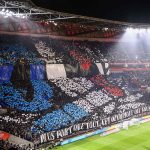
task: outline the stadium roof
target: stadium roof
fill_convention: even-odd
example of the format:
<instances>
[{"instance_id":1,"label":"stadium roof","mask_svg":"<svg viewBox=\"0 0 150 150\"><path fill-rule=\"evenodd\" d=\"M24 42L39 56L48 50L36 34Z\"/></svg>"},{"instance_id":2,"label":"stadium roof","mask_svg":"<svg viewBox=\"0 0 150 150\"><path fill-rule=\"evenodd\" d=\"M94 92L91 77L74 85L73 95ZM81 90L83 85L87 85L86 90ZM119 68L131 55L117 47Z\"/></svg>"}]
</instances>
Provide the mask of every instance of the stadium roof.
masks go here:
<instances>
[{"instance_id":1,"label":"stadium roof","mask_svg":"<svg viewBox=\"0 0 150 150\"><path fill-rule=\"evenodd\" d=\"M101 28L102 27L120 28L135 27L149 27L149 24L145 24L131 23L116 21L109 20L96 18L83 16L72 14L64 13L51 10L42 8L37 6L30 0L0 0L0 9L7 9L17 14L21 14L26 16L31 20L36 21L40 21L44 20L48 21L65 22L77 23L87 25L96 25L96 26Z\"/></svg>"}]
</instances>

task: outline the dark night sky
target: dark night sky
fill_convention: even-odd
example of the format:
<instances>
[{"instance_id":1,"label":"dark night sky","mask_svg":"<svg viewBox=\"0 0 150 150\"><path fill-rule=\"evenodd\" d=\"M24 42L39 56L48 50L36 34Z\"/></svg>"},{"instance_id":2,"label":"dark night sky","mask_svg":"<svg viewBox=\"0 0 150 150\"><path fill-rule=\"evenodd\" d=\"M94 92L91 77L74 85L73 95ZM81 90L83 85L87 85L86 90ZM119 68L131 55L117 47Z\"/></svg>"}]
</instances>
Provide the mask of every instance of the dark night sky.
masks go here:
<instances>
[{"instance_id":1,"label":"dark night sky","mask_svg":"<svg viewBox=\"0 0 150 150\"><path fill-rule=\"evenodd\" d=\"M144 23L150 23L150 0L144 1L146 0L137 1L139 0L129 0L131 1L125 0L119 0L121 1L113 0L32 0L35 4L42 7L47 8L54 10L68 13L72 13L82 15L100 18L107 19L116 20L133 22Z\"/></svg>"}]
</instances>

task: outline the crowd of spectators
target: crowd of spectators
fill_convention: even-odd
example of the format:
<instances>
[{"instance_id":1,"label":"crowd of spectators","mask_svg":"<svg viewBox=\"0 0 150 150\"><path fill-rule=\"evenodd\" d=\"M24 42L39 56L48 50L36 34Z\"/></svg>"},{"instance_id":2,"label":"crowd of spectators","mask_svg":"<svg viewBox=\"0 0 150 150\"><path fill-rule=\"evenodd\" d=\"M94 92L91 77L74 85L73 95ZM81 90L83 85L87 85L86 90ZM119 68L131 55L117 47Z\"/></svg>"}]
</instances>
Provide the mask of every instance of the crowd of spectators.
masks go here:
<instances>
[{"instance_id":1,"label":"crowd of spectators","mask_svg":"<svg viewBox=\"0 0 150 150\"><path fill-rule=\"evenodd\" d=\"M95 106L86 100L86 99L81 98L77 100L73 102L73 103L82 108L87 112L90 113L94 111Z\"/></svg>"},{"instance_id":2,"label":"crowd of spectators","mask_svg":"<svg viewBox=\"0 0 150 150\"><path fill-rule=\"evenodd\" d=\"M133 83L128 81L129 80L124 81L122 72L121 76L117 74L110 74L110 76L106 78L105 76L99 75L98 81L95 79L95 75L92 79L83 77L77 78L61 78L49 80L49 82L41 81L32 81L32 85L37 84L37 86L33 86L34 88L34 97L32 102L21 101L21 98L17 96L21 89L16 89L9 83L1 82L1 102L4 102L6 106L12 108L16 109L10 113L4 114L0 116L0 129L13 134L17 136L28 140L33 141L42 133L60 129L70 125L87 118L96 119L100 117L105 116L106 117L115 113L120 113L124 112L128 110L135 109L148 104L142 99L144 94L140 91L132 93L128 89L128 84ZM115 87L121 90L124 94L120 96L115 96L104 88L104 86L110 86ZM52 89L58 87L61 94L60 97L59 93L57 98L57 92L53 95ZM34 105L35 99L37 99L38 107L40 108L36 109L36 105ZM134 77L142 79L142 75L138 77L135 72ZM13 102L13 99L12 95L16 95L16 98ZM145 79L146 73L143 73L143 77ZM61 103L61 95L63 99L63 103ZM129 75L133 76L133 73L129 74ZM8 88L13 89L12 92ZM62 96L64 95L68 95L68 97ZM43 104L45 100L47 104ZM10 95L7 94L7 89ZM147 75L150 73L147 71ZM18 110L22 111L18 113ZM97 87L100 83L102 84ZM124 73L124 78L126 75ZM51 86L54 84L56 86ZM18 105L16 104L18 101ZM21 112L23 111L26 113ZM76 93L76 95L73 94Z\"/></svg>"},{"instance_id":3,"label":"crowd of spectators","mask_svg":"<svg viewBox=\"0 0 150 150\"><path fill-rule=\"evenodd\" d=\"M150 75L150 71L146 70L144 72L144 70L142 71L131 71L123 72L115 73L111 73L109 77L109 81L110 79L112 83L118 83L118 84L128 88L128 90L132 89L135 90L139 90L143 87L141 86L146 87L148 87L150 84L149 79Z\"/></svg>"},{"instance_id":4,"label":"crowd of spectators","mask_svg":"<svg viewBox=\"0 0 150 150\"><path fill-rule=\"evenodd\" d=\"M91 79L89 79L97 85L100 86L105 89L108 93L116 97L119 97L124 95L123 91L121 91L123 90L118 87L116 87L116 86L109 83L106 78L105 78L101 75L97 75L93 77Z\"/></svg>"},{"instance_id":5,"label":"crowd of spectators","mask_svg":"<svg viewBox=\"0 0 150 150\"><path fill-rule=\"evenodd\" d=\"M88 114L84 109L77 106L77 105L70 103L66 103L68 104L64 105L62 109L58 109L52 112L47 114L43 117L34 122L33 126L32 127L32 131L39 134L40 133L56 130L66 126L75 122L87 116Z\"/></svg>"},{"instance_id":6,"label":"crowd of spectators","mask_svg":"<svg viewBox=\"0 0 150 150\"><path fill-rule=\"evenodd\" d=\"M42 64L45 62L54 64L57 63L68 63L76 61L80 63L81 64L85 64L98 63L104 61L108 61L112 63L114 62L117 63L124 62L122 63L131 62L149 62L149 58L150 54L147 49L143 51L143 47L139 47L135 50L131 44L129 43L124 43L118 44L113 42L109 42L89 41L69 40L55 39L47 37L27 37L29 38L19 36L19 42L18 40L18 36L8 35L3 35L3 37L0 37L1 41L2 41L0 45L0 64L14 64L18 58L22 57L26 57L27 58L29 63L33 64ZM10 40L8 42L8 39L12 39Z\"/></svg>"},{"instance_id":7,"label":"crowd of spectators","mask_svg":"<svg viewBox=\"0 0 150 150\"><path fill-rule=\"evenodd\" d=\"M2 130L33 142L37 140L40 134L47 132L64 128L75 123L82 122L87 119L95 120L115 114L121 113L133 109L148 105L147 101L150 96L144 97L146 92L147 91L142 91L142 86L150 87L149 79L150 73L149 71L145 71L141 72L133 72L111 73L108 77L100 74L89 77L79 77L50 79L49 81L43 80L31 80L32 92L33 95L31 101L28 101L27 96L27 89L23 88L16 88L11 81L0 81L0 104L1 108L5 107L9 112L1 115L0 116L0 130ZM83 41L69 41L47 38L46 39L33 37L35 38L30 38L31 42L27 43L31 46L26 48L20 44L16 45L17 44L12 45L11 41L6 40L9 44L7 45L2 42L0 52L0 64L4 65L9 64L14 64L19 57L26 57L30 64L41 63L44 61L48 63L67 63L71 62L78 63L86 69L93 63L101 62L106 60L119 62L124 60L124 56L128 61L132 60L123 53L119 54L115 50L116 47L111 47L112 43L106 43ZM29 51L32 46L33 50ZM110 49L110 55L108 52Z\"/></svg>"},{"instance_id":8,"label":"crowd of spectators","mask_svg":"<svg viewBox=\"0 0 150 150\"><path fill-rule=\"evenodd\" d=\"M79 77L81 78L71 78L73 79L68 78L64 78L54 79L50 81L55 83L54 84L58 87L62 89L61 90L65 92L68 96L72 97L76 97L80 94L82 94L86 92L92 88L93 86L94 88L94 84L89 80L88 80L85 78Z\"/></svg>"},{"instance_id":9,"label":"crowd of spectators","mask_svg":"<svg viewBox=\"0 0 150 150\"><path fill-rule=\"evenodd\" d=\"M0 140L0 146L1 150L33 150L33 149L29 143L28 147L27 145L21 145L13 143L11 143L8 141L4 141Z\"/></svg>"},{"instance_id":10,"label":"crowd of spectators","mask_svg":"<svg viewBox=\"0 0 150 150\"><path fill-rule=\"evenodd\" d=\"M48 47L45 42L40 41L40 42L35 44L35 46L37 50L44 60L48 63L56 64L57 63L63 63L63 58L62 60L61 56L57 56L55 51L52 47Z\"/></svg>"},{"instance_id":11,"label":"crowd of spectators","mask_svg":"<svg viewBox=\"0 0 150 150\"><path fill-rule=\"evenodd\" d=\"M67 114L62 110L59 109L52 112L53 113L48 113L44 116L36 121L34 123L31 129L33 132L34 133L43 133L43 131L46 132L58 129L67 125L74 120Z\"/></svg>"},{"instance_id":12,"label":"crowd of spectators","mask_svg":"<svg viewBox=\"0 0 150 150\"><path fill-rule=\"evenodd\" d=\"M52 105L52 104L49 100L51 99L53 95L53 91L51 87L44 81L37 80L33 80L32 82L33 90L33 98L31 102L28 102L26 98L27 90L23 89L18 89L14 88L14 87L11 82L0 82L0 96L1 102L5 103L4 104L9 106L9 107L28 112L35 112L45 110L51 107Z\"/></svg>"},{"instance_id":13,"label":"crowd of spectators","mask_svg":"<svg viewBox=\"0 0 150 150\"><path fill-rule=\"evenodd\" d=\"M8 112L5 114L1 114L0 119L0 128L1 130L9 133L21 138L25 139L29 141L34 141L36 139L36 135L34 135L31 131L31 127L35 119L40 117L41 116L40 112L38 113L25 113L12 110L9 110L8 108Z\"/></svg>"},{"instance_id":14,"label":"crowd of spectators","mask_svg":"<svg viewBox=\"0 0 150 150\"><path fill-rule=\"evenodd\" d=\"M0 52L0 65L6 65L11 64L11 65L15 63L18 59L22 58L26 58L30 64L42 64L45 63L41 60L43 59L38 58L38 54L35 52L31 52L33 51L28 50L28 48L22 44L0 44L1 49Z\"/></svg>"},{"instance_id":15,"label":"crowd of spectators","mask_svg":"<svg viewBox=\"0 0 150 150\"><path fill-rule=\"evenodd\" d=\"M106 103L112 100L113 99L106 94L100 90L98 91L94 91L86 95L85 99L89 101L91 103L96 106L101 106Z\"/></svg>"},{"instance_id":16,"label":"crowd of spectators","mask_svg":"<svg viewBox=\"0 0 150 150\"><path fill-rule=\"evenodd\" d=\"M105 105L103 109L106 114L112 114L112 113L115 108L115 103L114 102L110 103L106 106Z\"/></svg>"},{"instance_id":17,"label":"crowd of spectators","mask_svg":"<svg viewBox=\"0 0 150 150\"><path fill-rule=\"evenodd\" d=\"M75 121L79 121L78 120L83 118L84 117L88 116L88 114L83 108L71 103L67 103L66 106L65 104L63 108L65 112L73 117Z\"/></svg>"}]
</instances>

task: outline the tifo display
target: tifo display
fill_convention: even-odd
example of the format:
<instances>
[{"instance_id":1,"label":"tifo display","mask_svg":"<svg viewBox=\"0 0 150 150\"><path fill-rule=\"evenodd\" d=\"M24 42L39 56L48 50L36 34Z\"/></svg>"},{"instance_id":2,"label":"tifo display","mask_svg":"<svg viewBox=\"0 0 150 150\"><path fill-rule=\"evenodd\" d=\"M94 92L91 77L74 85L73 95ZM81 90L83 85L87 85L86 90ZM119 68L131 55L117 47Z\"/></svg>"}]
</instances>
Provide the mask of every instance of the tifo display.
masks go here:
<instances>
[{"instance_id":1,"label":"tifo display","mask_svg":"<svg viewBox=\"0 0 150 150\"><path fill-rule=\"evenodd\" d=\"M150 105L149 101L150 91L150 81L149 79L150 75L149 66L139 66L149 62L149 58L146 51L137 50L137 55L131 55L130 43L120 42L120 46L115 47L116 42L94 41L90 41L62 39L39 35L37 36L0 34L0 109L6 109L7 113L0 113L0 130L1 130L32 142L37 146L39 146L44 143L53 141L57 142L67 138L112 125L133 117L148 115L150 111ZM122 66L116 66L120 63L121 65L126 62L135 67L126 66L126 71L121 71ZM143 68L142 71L138 70L135 71L135 68ZM43 140L40 139L43 135Z\"/></svg>"}]
</instances>

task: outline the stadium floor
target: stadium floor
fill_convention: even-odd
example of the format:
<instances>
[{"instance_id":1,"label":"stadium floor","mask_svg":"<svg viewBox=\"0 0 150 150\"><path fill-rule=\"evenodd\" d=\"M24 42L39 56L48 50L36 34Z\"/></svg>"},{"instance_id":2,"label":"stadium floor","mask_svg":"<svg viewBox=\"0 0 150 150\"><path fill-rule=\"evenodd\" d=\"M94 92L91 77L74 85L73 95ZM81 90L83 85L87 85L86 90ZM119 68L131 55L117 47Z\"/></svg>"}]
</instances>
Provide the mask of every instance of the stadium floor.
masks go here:
<instances>
[{"instance_id":1,"label":"stadium floor","mask_svg":"<svg viewBox=\"0 0 150 150\"><path fill-rule=\"evenodd\" d=\"M72 143L59 147L55 148L58 150L150 150L150 123L145 123L138 126L133 126L128 129L130 130L123 130L117 133L109 135L104 137L100 137L100 135L93 136L76 142Z\"/></svg>"}]
</instances>

